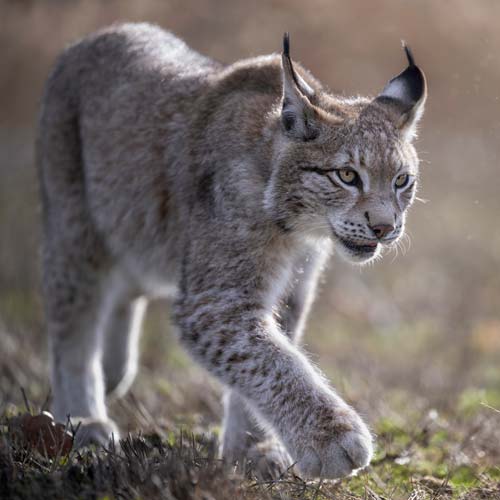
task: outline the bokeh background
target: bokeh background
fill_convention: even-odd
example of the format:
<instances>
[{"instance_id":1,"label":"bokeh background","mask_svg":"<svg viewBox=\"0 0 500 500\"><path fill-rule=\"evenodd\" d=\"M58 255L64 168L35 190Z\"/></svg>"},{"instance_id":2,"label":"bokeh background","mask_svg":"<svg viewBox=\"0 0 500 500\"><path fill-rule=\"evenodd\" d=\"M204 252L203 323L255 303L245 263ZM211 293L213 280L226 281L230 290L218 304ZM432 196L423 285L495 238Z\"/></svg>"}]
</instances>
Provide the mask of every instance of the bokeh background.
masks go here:
<instances>
[{"instance_id":1,"label":"bokeh background","mask_svg":"<svg viewBox=\"0 0 500 500\"><path fill-rule=\"evenodd\" d=\"M305 339L306 349L342 394L360 410L372 425L388 418L404 424L416 417L460 419L455 415L473 415L475 443L461 444L471 460L497 460L500 453L499 415L485 405L500 408L500 137L500 3L493 1L389 1L277 0L245 2L232 0L4 1L0 2L0 408L20 403L22 386L31 400L40 405L49 393L47 354L40 299L38 258L39 206L34 163L35 126L42 87L57 54L69 43L102 26L119 21L151 21L175 32L197 50L224 62L280 50L282 32L291 32L292 54L333 91L348 95L378 93L387 80L406 66L399 40L406 39L429 80L429 98L417 145L422 160L420 198L411 211L405 248L387 255L373 266L355 268L334 257L314 306ZM194 425L216 428L221 411L219 386L191 364L171 333L167 303L153 303L144 329L141 373L129 398L113 405L113 414L129 429L154 425L169 427L188 418Z\"/></svg>"}]
</instances>

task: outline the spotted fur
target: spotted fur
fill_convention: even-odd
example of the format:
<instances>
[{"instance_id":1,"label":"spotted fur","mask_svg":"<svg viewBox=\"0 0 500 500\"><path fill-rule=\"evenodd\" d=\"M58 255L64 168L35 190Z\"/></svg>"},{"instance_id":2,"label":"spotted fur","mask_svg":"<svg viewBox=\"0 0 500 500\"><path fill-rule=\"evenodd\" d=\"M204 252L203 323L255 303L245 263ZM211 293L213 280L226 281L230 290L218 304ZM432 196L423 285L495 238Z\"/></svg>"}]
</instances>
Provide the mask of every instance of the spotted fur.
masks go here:
<instances>
[{"instance_id":1,"label":"spotted fur","mask_svg":"<svg viewBox=\"0 0 500 500\"><path fill-rule=\"evenodd\" d=\"M173 35L149 24L127 24L107 28L73 45L61 55L47 83L41 111L38 146L38 163L43 211L43 291L52 358L53 410L57 419L71 418L84 423L80 442L105 442L117 427L108 419L104 394L124 394L136 372L138 335L146 297L167 296L174 300L174 320L186 350L228 389L222 452L227 459L241 463L257 449L266 451L265 440L284 463L294 462L304 476L339 477L368 464L372 455L372 437L359 415L339 397L297 345L322 267L334 247L354 261L367 262L402 234L406 211L414 196L418 164L411 139L425 99L425 79L414 64L387 85L380 97L347 99L329 95L309 73L290 59L287 38L284 54L259 57L224 66L198 54ZM411 185L397 190L393 187L402 171L411 175ZM340 179L355 176L359 184L347 185Z\"/></svg>"}]
</instances>

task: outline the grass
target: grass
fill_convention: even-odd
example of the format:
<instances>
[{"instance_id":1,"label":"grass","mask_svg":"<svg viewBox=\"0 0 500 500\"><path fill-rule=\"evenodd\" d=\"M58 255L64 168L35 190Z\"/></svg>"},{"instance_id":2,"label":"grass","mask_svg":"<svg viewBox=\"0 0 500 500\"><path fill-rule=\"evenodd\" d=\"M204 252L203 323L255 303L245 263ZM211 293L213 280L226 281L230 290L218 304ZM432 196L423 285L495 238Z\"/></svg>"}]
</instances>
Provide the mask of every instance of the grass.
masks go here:
<instances>
[{"instance_id":1,"label":"grass","mask_svg":"<svg viewBox=\"0 0 500 500\"><path fill-rule=\"evenodd\" d=\"M305 481L291 472L274 481L259 481L250 472L245 478L217 458L218 438L216 433L187 431L136 433L106 449L87 448L71 452L68 457L50 459L34 450L21 445L8 429L9 415L4 414L0 429L0 498L75 499L141 499L150 498L181 499L346 499L500 499L500 467L491 465L490 458L480 453L481 460L471 460L471 447L476 439L482 439L480 428L498 425L500 418L495 409L481 408L476 415L452 422L431 410L422 418L403 427L388 419L380 421L376 426L378 450L370 468L353 477L337 481Z\"/></svg>"},{"instance_id":2,"label":"grass","mask_svg":"<svg viewBox=\"0 0 500 500\"><path fill-rule=\"evenodd\" d=\"M190 365L185 355L172 343L150 345L151 337L146 331L144 361L146 366L130 394L126 398L111 405L110 411L122 429L131 431L125 439L105 449L88 448L72 451L68 457L50 458L19 441L8 426L14 416L29 411L38 414L47 398L46 364L37 357L32 339L0 332L5 354L0 370L1 409L0 424L0 499L97 499L102 500L135 499L313 499L364 500L500 499L500 413L496 408L500 394L493 390L465 389L454 400L454 406L440 411L412 392L388 389L383 393L385 416L376 411L371 423L377 442L376 454L370 467L354 476L337 481L305 481L290 471L274 481L260 481L250 469L244 477L217 457L221 408L219 401L220 389L215 383L206 384L204 373ZM26 384L27 399L23 397L19 382ZM152 322L161 320L153 314Z\"/></svg>"}]
</instances>

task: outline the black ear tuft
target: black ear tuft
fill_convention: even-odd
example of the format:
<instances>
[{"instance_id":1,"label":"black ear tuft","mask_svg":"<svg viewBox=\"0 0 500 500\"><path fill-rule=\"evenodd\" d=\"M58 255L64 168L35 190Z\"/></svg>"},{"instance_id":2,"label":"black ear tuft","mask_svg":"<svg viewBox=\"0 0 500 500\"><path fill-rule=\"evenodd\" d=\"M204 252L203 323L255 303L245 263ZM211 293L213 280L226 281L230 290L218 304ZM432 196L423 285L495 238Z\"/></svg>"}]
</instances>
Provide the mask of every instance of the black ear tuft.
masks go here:
<instances>
[{"instance_id":1,"label":"black ear tuft","mask_svg":"<svg viewBox=\"0 0 500 500\"><path fill-rule=\"evenodd\" d=\"M289 33L287 32L285 32L283 38L283 54L284 56L289 58L290 56L290 40Z\"/></svg>"},{"instance_id":2,"label":"black ear tuft","mask_svg":"<svg viewBox=\"0 0 500 500\"><path fill-rule=\"evenodd\" d=\"M407 57L409 66L415 66L415 64L413 54L410 48L403 39L402 41L402 45Z\"/></svg>"}]
</instances>

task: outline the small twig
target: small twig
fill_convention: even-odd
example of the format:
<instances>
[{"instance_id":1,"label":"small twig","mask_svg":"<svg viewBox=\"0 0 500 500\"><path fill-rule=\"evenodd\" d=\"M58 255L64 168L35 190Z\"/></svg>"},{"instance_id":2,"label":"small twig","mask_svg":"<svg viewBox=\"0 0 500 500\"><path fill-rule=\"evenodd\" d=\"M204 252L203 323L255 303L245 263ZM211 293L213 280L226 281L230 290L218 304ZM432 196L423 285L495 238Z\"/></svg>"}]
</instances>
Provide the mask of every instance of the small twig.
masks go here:
<instances>
[{"instance_id":1,"label":"small twig","mask_svg":"<svg viewBox=\"0 0 500 500\"><path fill-rule=\"evenodd\" d=\"M494 411L495 412L500 414L500 410L491 406L488 404L484 402L481 402L480 404L485 407L489 409Z\"/></svg>"},{"instance_id":2,"label":"small twig","mask_svg":"<svg viewBox=\"0 0 500 500\"><path fill-rule=\"evenodd\" d=\"M41 412L48 411L49 407L49 403L52 395L51 396L51 391L50 388L45 399L41 407Z\"/></svg>"},{"instance_id":3,"label":"small twig","mask_svg":"<svg viewBox=\"0 0 500 500\"><path fill-rule=\"evenodd\" d=\"M26 405L27 412L31 415L33 414L25 391L23 387L21 387L21 390L24 401L25 407Z\"/></svg>"},{"instance_id":4,"label":"small twig","mask_svg":"<svg viewBox=\"0 0 500 500\"><path fill-rule=\"evenodd\" d=\"M319 480L316 488L314 493L313 500L315 500L317 499L320 492L321 487L323 483L323 478L319 478L321 479Z\"/></svg>"}]
</instances>

